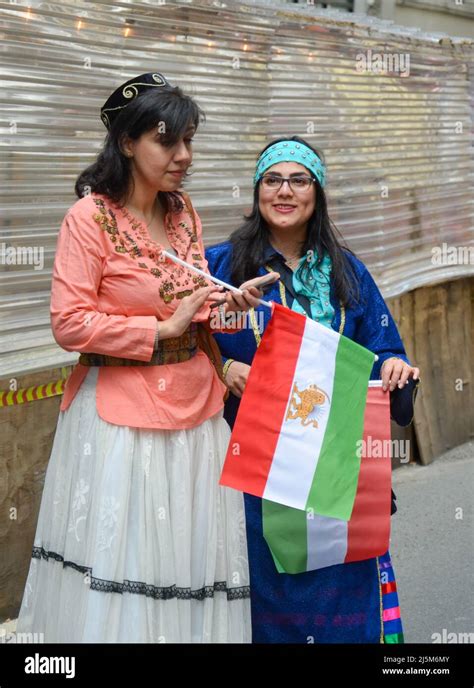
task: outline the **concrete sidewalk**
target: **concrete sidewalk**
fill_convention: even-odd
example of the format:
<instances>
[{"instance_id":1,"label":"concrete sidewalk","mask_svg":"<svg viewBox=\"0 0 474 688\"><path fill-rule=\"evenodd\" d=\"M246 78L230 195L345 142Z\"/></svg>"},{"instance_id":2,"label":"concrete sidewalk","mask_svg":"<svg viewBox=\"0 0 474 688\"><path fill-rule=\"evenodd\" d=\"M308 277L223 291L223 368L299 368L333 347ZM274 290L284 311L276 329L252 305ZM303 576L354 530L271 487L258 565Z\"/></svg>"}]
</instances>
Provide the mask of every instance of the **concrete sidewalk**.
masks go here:
<instances>
[{"instance_id":1,"label":"concrete sidewalk","mask_svg":"<svg viewBox=\"0 0 474 688\"><path fill-rule=\"evenodd\" d=\"M398 511L392 518L391 554L397 580L405 641L415 643L432 643L439 633L446 643L450 632L450 642L474 642L474 442L460 446L446 453L427 466L409 465L398 467L393 474L393 488L397 496Z\"/></svg>"}]
</instances>

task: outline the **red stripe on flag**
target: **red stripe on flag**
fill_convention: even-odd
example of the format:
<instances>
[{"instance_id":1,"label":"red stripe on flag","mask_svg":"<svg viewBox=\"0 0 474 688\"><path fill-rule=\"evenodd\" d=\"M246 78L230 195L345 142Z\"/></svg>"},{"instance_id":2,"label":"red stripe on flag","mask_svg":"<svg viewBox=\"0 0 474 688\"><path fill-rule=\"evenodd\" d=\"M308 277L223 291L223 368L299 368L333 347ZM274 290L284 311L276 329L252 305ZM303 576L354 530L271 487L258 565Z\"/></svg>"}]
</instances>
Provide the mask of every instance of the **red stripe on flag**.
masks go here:
<instances>
[{"instance_id":1,"label":"red stripe on flag","mask_svg":"<svg viewBox=\"0 0 474 688\"><path fill-rule=\"evenodd\" d=\"M388 550L390 530L391 482L391 459L380 451L380 456L362 456L357 492L352 514L348 524L348 547L344 563L371 558L384 554ZM389 392L384 393L381 388L369 388L365 413L363 439L367 448L374 454L378 443L390 440L391 436Z\"/></svg>"},{"instance_id":2,"label":"red stripe on flag","mask_svg":"<svg viewBox=\"0 0 474 688\"><path fill-rule=\"evenodd\" d=\"M220 484L258 496L263 494L283 423L305 327L306 317L296 313L278 304L274 304L274 311L253 361L230 441L222 474ZM254 421L262 412L263 405L269 421L262 432L255 436Z\"/></svg>"},{"instance_id":3,"label":"red stripe on flag","mask_svg":"<svg viewBox=\"0 0 474 688\"><path fill-rule=\"evenodd\" d=\"M383 583L382 586L382 592L383 594L387 594L398 591L397 590L397 585L395 581L391 581L393 582Z\"/></svg>"}]
</instances>

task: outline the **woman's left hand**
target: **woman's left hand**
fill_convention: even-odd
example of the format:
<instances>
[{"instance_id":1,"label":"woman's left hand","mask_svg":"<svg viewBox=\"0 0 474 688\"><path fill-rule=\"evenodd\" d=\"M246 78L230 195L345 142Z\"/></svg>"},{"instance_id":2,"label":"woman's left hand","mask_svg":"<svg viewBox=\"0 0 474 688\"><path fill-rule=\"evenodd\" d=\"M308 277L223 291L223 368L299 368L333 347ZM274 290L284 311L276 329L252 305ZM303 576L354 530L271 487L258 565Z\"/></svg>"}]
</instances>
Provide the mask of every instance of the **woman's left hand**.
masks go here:
<instances>
[{"instance_id":1,"label":"woman's left hand","mask_svg":"<svg viewBox=\"0 0 474 688\"><path fill-rule=\"evenodd\" d=\"M418 367L411 366L401 359L396 357L392 357L385 360L381 369L381 376L383 383L382 387L385 392L389 387L391 392L398 386L401 390L411 377L415 380L418 380L420 372Z\"/></svg>"}]
</instances>

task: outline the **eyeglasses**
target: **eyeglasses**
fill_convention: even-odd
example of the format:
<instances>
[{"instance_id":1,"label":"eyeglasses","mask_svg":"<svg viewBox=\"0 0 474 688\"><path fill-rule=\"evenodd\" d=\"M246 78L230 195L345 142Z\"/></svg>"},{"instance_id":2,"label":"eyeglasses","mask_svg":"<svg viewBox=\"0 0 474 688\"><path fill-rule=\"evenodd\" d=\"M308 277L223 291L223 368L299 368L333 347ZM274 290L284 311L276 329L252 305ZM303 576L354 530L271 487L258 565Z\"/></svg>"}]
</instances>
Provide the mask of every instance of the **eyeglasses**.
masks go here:
<instances>
[{"instance_id":1,"label":"eyeglasses","mask_svg":"<svg viewBox=\"0 0 474 688\"><path fill-rule=\"evenodd\" d=\"M281 188L284 182L288 182L290 189L295 193L303 193L309 190L315 180L311 177L306 175L300 175L288 178L277 175L266 174L261 177L260 182L264 190L278 192Z\"/></svg>"}]
</instances>

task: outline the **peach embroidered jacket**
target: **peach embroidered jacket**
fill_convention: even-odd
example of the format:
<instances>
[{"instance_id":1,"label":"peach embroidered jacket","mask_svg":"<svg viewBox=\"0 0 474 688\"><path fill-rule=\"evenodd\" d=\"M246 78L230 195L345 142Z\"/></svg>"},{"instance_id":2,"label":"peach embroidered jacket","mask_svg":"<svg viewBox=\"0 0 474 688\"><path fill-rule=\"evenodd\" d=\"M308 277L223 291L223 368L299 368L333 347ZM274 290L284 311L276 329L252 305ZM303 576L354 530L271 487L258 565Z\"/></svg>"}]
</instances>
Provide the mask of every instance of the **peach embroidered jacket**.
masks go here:
<instances>
[{"instance_id":1,"label":"peach embroidered jacket","mask_svg":"<svg viewBox=\"0 0 474 688\"><path fill-rule=\"evenodd\" d=\"M93 193L77 201L66 214L59 233L53 272L51 302L51 325L56 342L65 350L109 355L146 361L152 358L157 321L169 318L179 305L179 300L207 283L204 278L168 260L163 261L162 247L151 239L146 226L131 215L126 208L120 208L104 195ZM177 429L194 427L223 408L224 386L206 354L198 349L198 354L186 361L168 365L100 367L96 391L97 411L101 418L113 424L144 428ZM182 193L183 210L169 211L164 220L169 241L178 257L208 272L203 248L201 223L187 196ZM60 408L63 412L69 407L90 368L77 363L68 381ZM208 320L210 314L210 305L206 305L193 317L196 322Z\"/></svg>"}]
</instances>

